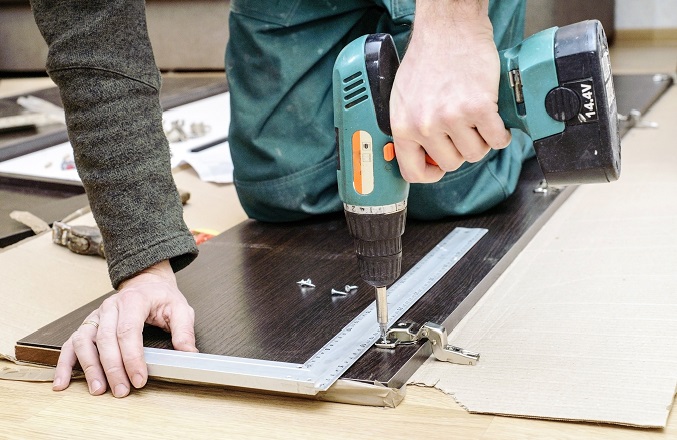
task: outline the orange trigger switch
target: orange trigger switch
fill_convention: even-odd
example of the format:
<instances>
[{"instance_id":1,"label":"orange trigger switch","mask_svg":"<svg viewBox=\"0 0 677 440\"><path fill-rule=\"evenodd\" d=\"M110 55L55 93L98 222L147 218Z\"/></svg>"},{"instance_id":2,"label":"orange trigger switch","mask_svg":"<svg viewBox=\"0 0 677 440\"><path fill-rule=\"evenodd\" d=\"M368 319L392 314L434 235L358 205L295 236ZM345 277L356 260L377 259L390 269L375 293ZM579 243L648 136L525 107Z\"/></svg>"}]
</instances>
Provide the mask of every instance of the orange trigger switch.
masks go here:
<instances>
[{"instance_id":1,"label":"orange trigger switch","mask_svg":"<svg viewBox=\"0 0 677 440\"><path fill-rule=\"evenodd\" d=\"M434 159L433 159L426 153L425 157L425 161L426 163L431 165L438 166L438 165Z\"/></svg>"},{"instance_id":2,"label":"orange trigger switch","mask_svg":"<svg viewBox=\"0 0 677 440\"><path fill-rule=\"evenodd\" d=\"M388 144L387 142L383 148L384 159L389 162L393 160L395 157L394 143L390 142Z\"/></svg>"}]
</instances>

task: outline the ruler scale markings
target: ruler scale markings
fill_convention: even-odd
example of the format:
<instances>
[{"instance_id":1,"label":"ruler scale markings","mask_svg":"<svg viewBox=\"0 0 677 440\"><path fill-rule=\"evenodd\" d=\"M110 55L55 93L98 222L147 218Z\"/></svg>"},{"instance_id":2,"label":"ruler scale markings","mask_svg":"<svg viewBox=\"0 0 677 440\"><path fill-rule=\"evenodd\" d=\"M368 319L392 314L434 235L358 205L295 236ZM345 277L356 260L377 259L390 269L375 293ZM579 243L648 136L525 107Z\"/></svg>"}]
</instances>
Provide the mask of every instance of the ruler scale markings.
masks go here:
<instances>
[{"instance_id":1,"label":"ruler scale markings","mask_svg":"<svg viewBox=\"0 0 677 440\"><path fill-rule=\"evenodd\" d=\"M281 362L198 353L191 353L161 349L145 348L144 353L150 377L215 384L274 391L313 395L326 390L360 357L379 339L380 333L377 322L375 303L373 302L303 364ZM393 325L406 311L446 274L451 267L488 232L484 228L457 228L450 233L389 289L388 299L389 307L389 326Z\"/></svg>"},{"instance_id":2,"label":"ruler scale markings","mask_svg":"<svg viewBox=\"0 0 677 440\"><path fill-rule=\"evenodd\" d=\"M412 268L390 287L388 295L389 319L389 326L391 326L438 281L442 278L451 267L486 234L487 230L479 228L455 228ZM319 377L316 386L319 391L326 391L352 364L342 364L347 358L356 359L363 355L381 336L377 325L375 304L372 303L343 329L362 330L354 333L357 338L349 338L342 331L324 346L346 353L341 356L326 357L327 351L320 349L305 365L327 372ZM340 359L339 364L336 363L336 358Z\"/></svg>"}]
</instances>

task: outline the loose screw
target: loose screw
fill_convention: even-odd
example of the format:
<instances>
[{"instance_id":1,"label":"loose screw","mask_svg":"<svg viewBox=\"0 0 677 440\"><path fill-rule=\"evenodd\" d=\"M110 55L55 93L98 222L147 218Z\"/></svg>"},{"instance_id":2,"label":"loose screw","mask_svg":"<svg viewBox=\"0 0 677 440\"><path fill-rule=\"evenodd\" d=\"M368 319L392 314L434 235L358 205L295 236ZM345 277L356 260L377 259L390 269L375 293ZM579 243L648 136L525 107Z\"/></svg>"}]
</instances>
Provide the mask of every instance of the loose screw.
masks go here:
<instances>
[{"instance_id":1,"label":"loose screw","mask_svg":"<svg viewBox=\"0 0 677 440\"><path fill-rule=\"evenodd\" d=\"M307 287L314 288L316 287L312 282L310 278L306 279L303 279L299 281L297 281L297 284L302 287Z\"/></svg>"}]
</instances>

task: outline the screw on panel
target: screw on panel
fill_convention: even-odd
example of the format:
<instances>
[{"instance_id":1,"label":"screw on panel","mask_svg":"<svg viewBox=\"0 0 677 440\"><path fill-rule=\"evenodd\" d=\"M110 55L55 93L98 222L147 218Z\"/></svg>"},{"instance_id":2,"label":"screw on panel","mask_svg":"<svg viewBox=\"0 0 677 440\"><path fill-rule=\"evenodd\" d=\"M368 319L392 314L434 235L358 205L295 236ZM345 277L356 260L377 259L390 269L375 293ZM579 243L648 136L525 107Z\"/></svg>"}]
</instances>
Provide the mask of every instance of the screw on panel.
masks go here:
<instances>
[{"instance_id":1,"label":"screw on panel","mask_svg":"<svg viewBox=\"0 0 677 440\"><path fill-rule=\"evenodd\" d=\"M534 188L533 192L536 193L540 193L544 194L548 193L549 188L548 184L546 180L541 180L538 187Z\"/></svg>"},{"instance_id":2,"label":"screw on panel","mask_svg":"<svg viewBox=\"0 0 677 440\"><path fill-rule=\"evenodd\" d=\"M314 288L316 287L312 282L310 278L306 279L302 279L299 281L297 281L297 283L300 287L305 288Z\"/></svg>"}]
</instances>

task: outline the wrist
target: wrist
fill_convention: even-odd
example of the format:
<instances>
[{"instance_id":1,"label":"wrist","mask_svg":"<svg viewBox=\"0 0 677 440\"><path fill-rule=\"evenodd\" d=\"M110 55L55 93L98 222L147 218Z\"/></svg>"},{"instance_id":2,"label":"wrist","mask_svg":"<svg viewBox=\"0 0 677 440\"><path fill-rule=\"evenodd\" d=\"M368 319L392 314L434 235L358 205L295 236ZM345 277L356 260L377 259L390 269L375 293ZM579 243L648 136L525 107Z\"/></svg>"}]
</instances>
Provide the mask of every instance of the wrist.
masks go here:
<instances>
[{"instance_id":1,"label":"wrist","mask_svg":"<svg viewBox=\"0 0 677 440\"><path fill-rule=\"evenodd\" d=\"M419 0L416 5L415 18L433 21L446 21L450 20L459 21L470 21L481 20L488 17L488 0L448 0L444 1L436 0Z\"/></svg>"},{"instance_id":2,"label":"wrist","mask_svg":"<svg viewBox=\"0 0 677 440\"><path fill-rule=\"evenodd\" d=\"M139 282L164 280L176 284L176 280L174 272L168 260L163 260L147 268L142 270L126 280L120 283L118 290L120 290L131 284Z\"/></svg>"},{"instance_id":3,"label":"wrist","mask_svg":"<svg viewBox=\"0 0 677 440\"><path fill-rule=\"evenodd\" d=\"M469 37L474 38L484 35L489 35L493 40L493 28L488 16L488 0L454 0L448 1L428 0L417 2L416 11L412 34L412 41L420 39L425 43L434 43L443 40L456 37L462 39Z\"/></svg>"}]
</instances>

